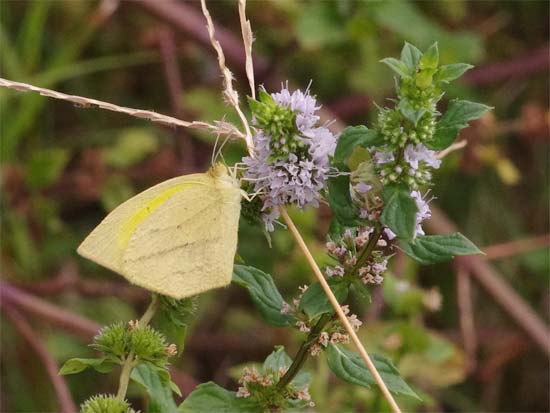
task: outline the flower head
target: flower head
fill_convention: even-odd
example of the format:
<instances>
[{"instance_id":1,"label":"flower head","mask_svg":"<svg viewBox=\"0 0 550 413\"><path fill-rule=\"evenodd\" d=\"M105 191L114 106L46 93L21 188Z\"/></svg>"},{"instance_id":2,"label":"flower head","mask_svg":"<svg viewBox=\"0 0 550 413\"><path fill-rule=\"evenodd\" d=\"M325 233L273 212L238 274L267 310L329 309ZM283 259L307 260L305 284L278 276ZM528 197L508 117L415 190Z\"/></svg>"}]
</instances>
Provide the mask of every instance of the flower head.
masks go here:
<instances>
[{"instance_id":1,"label":"flower head","mask_svg":"<svg viewBox=\"0 0 550 413\"><path fill-rule=\"evenodd\" d=\"M270 95L263 91L260 95L260 101L251 101L256 131L254 138L254 156L246 157L242 160L248 167L244 177L252 183L255 190L263 195L262 218L269 232L274 230L274 222L279 216L278 206L293 204L302 209L309 205L317 207L321 198L320 191L325 188L329 166L329 157L333 155L336 144L336 137L324 126L317 125L320 117L314 114L319 108L314 97L310 95L308 89L304 92L297 90L291 93L286 87L279 92Z\"/></svg>"},{"instance_id":2,"label":"flower head","mask_svg":"<svg viewBox=\"0 0 550 413\"><path fill-rule=\"evenodd\" d=\"M437 152L427 148L422 144L414 145L410 144L405 148L404 155L404 159L410 166L413 170L417 170L419 167L419 162L424 162L428 166L438 169L442 161L436 157Z\"/></svg>"},{"instance_id":3,"label":"flower head","mask_svg":"<svg viewBox=\"0 0 550 413\"><path fill-rule=\"evenodd\" d=\"M420 192L415 190L411 192L411 196L415 201L417 205L418 211L416 214L416 225L414 233L414 238L418 235L426 235L422 227L421 223L425 220L431 217L431 211L427 201L423 198Z\"/></svg>"}]
</instances>

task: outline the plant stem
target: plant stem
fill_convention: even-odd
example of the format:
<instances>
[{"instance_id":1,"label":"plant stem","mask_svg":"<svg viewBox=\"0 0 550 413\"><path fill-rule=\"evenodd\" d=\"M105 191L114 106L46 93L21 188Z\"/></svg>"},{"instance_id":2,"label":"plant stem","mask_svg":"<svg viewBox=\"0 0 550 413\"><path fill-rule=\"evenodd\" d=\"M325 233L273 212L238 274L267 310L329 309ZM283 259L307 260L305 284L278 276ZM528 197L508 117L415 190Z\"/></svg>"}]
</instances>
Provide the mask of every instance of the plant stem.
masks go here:
<instances>
[{"instance_id":1,"label":"plant stem","mask_svg":"<svg viewBox=\"0 0 550 413\"><path fill-rule=\"evenodd\" d=\"M369 241L365 247L361 252L358 257L357 262L352 271L350 275L352 276L356 275L360 268L367 262L376 246L379 239L382 233L382 230L380 226L376 226L374 231L372 235L369 239Z\"/></svg>"},{"instance_id":2,"label":"plant stem","mask_svg":"<svg viewBox=\"0 0 550 413\"><path fill-rule=\"evenodd\" d=\"M402 413L383 380L356 333L343 311L339 303L310 252L300 233L288 215L285 209L281 208L281 215L287 224L290 231L294 237L321 285L340 320L355 345L359 351L359 353L388 403L394 413ZM366 261L376 245L382 232L381 228L377 228L369 240L365 249L361 254L361 261ZM307 351L302 351L301 347L296 358L297 362L303 364L303 360L298 360L298 356L305 358L304 354L307 355ZM361 264L358 261L357 265Z\"/></svg>"},{"instance_id":3,"label":"plant stem","mask_svg":"<svg viewBox=\"0 0 550 413\"><path fill-rule=\"evenodd\" d=\"M124 363L119 380L119 388L117 394L117 399L121 400L125 399L128 386L132 369L135 365L134 351L132 350L128 355Z\"/></svg>"},{"instance_id":4,"label":"plant stem","mask_svg":"<svg viewBox=\"0 0 550 413\"><path fill-rule=\"evenodd\" d=\"M139 326L142 327L148 325L158 308L159 304L159 300L157 294L152 294L152 298L151 302L143 315L139 321Z\"/></svg>"},{"instance_id":5,"label":"plant stem","mask_svg":"<svg viewBox=\"0 0 550 413\"><path fill-rule=\"evenodd\" d=\"M277 384L278 390L283 390L294 378L302 367L306 360L310 349L317 340L324 327L332 318L332 314L323 314L308 335L307 339L302 344L292 363L287 371Z\"/></svg>"},{"instance_id":6,"label":"plant stem","mask_svg":"<svg viewBox=\"0 0 550 413\"><path fill-rule=\"evenodd\" d=\"M136 364L137 364L136 359L134 356L134 352L132 349L125 360L121 373L119 380L119 388L116 397L120 400L124 400L126 396L127 390L129 384L131 373ZM152 294L152 298L150 303L148 307L145 312L140 319L138 324L138 328L144 327L148 325L155 313L158 308L159 302L157 294Z\"/></svg>"}]
</instances>

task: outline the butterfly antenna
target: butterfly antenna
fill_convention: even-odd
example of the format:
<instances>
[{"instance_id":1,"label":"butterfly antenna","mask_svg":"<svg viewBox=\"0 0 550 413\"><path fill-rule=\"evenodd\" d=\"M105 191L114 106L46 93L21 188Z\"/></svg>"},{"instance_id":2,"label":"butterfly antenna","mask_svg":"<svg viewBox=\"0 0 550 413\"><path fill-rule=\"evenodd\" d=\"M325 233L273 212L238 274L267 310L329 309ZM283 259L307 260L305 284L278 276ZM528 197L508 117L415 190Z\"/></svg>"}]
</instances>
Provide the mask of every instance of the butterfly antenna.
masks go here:
<instances>
[{"instance_id":1,"label":"butterfly antenna","mask_svg":"<svg viewBox=\"0 0 550 413\"><path fill-rule=\"evenodd\" d=\"M225 161L222 154L222 151L224 147L230 138L230 136L227 136L223 141L216 153L213 159L213 164L221 155L221 157L225 164Z\"/></svg>"},{"instance_id":2,"label":"butterfly antenna","mask_svg":"<svg viewBox=\"0 0 550 413\"><path fill-rule=\"evenodd\" d=\"M215 163L216 155L216 150L218 142L220 138L220 136L221 135L217 134L214 146L211 157L211 167L213 167Z\"/></svg>"}]
</instances>

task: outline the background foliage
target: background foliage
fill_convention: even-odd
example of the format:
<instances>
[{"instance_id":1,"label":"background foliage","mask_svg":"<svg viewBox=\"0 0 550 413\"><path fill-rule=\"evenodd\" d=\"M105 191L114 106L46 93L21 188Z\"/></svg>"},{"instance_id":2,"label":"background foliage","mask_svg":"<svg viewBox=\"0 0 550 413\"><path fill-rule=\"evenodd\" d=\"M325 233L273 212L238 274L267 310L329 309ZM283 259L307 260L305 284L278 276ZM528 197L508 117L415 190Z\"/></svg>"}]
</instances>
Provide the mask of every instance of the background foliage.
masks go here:
<instances>
[{"instance_id":1,"label":"background foliage","mask_svg":"<svg viewBox=\"0 0 550 413\"><path fill-rule=\"evenodd\" d=\"M424 48L438 40L443 64L465 61L478 66L448 91L451 95L492 105L496 109L462 134L469 146L451 155L436 176L435 201L476 245L493 246L493 257L503 253L502 242L532 238L549 233L548 206L548 2L416 2L404 1L374 2L249 2L248 13L256 36L255 49L259 81L274 89L284 80L303 88L313 79L312 89L327 110L347 124L374 122L374 104L393 94L392 73L378 61L383 57L397 54L405 40ZM148 297L144 291L127 285L121 278L75 255L79 241L113 207L141 189L178 174L207 169L214 138L203 133L166 129L118 114L78 108L37 96L0 91L2 186L2 282L55 305L55 313L18 305L34 335L59 365L73 357L93 357L94 351L82 354L96 324L68 324L65 319L74 313L101 324L133 319L142 313ZM211 50L192 29L204 27L195 2L160 2L183 12L164 15L152 2L27 2L0 2L0 53L2 77L130 106L151 109L189 119L211 120L235 116L220 100L220 77ZM361 332L369 350L388 355L424 401L401 399L404 411L548 411L548 358L488 295L474 283L471 293L478 351L465 351L459 320L465 316L456 302L457 269L452 263L423 268L399 254L372 304L354 302L355 311L367 321ZM242 363L262 360L281 342L290 354L295 353L299 334L266 325L254 310L248 294L236 285L201 296L189 325L184 354L174 362L172 374L185 396L196 383L212 380L225 387L235 387ZM13 290L2 287L2 411L59 411L58 402L43 364L6 309L15 306ZM274 275L285 298L295 296L298 286L312 279L288 232L277 230L269 253L262 233L243 222L240 231L239 253L248 263ZM547 321L549 258L547 246L522 252L515 247L492 263L506 281ZM330 375L325 360L310 361L309 371L315 371L311 393L319 411L329 412L342 405L347 411L382 410L387 408L375 392L345 384ZM210 6L220 34L244 97L246 88L239 51L230 45L240 36L235 2L212 2ZM324 260L324 240L330 218L326 209L292 214L321 264ZM117 377L86 372L66 379L77 404L93 393L114 391ZM237 160L243 153L242 146L227 147L227 160ZM183 348L182 330L170 329L169 338ZM140 389L136 385L128 395L139 406ZM160 321L163 331L171 324Z\"/></svg>"}]
</instances>

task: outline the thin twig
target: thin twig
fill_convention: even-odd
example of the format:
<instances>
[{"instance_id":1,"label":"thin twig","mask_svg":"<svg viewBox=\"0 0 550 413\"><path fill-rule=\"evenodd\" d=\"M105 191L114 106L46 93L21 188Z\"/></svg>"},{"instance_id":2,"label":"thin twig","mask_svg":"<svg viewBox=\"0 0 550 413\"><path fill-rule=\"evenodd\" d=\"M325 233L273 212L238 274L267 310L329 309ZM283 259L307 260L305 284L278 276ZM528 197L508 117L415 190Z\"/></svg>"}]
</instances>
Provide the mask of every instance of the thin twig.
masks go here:
<instances>
[{"instance_id":1,"label":"thin twig","mask_svg":"<svg viewBox=\"0 0 550 413\"><path fill-rule=\"evenodd\" d=\"M189 38L204 46L210 45L209 33L202 24L198 23L200 15L193 6L186 2L167 0L160 1L152 0L140 0L132 3L140 6L159 17ZM229 30L217 24L217 37L226 55L228 61L245 75L246 57L240 39ZM281 76L277 73L276 68L266 59L256 54L254 58L255 79L260 79L267 87L276 88L281 85ZM323 107L318 112L322 122L330 121L332 130L342 131L346 125L342 122L331 112Z\"/></svg>"},{"instance_id":2,"label":"thin twig","mask_svg":"<svg viewBox=\"0 0 550 413\"><path fill-rule=\"evenodd\" d=\"M309 264L330 301L340 321L353 341L366 365L389 404L394 413L400 413L400 409L388 389L369 356L360 340L343 311L338 301L331 290L319 267L308 248L300 233L284 208L280 208L281 215L305 256Z\"/></svg>"},{"instance_id":3,"label":"thin twig","mask_svg":"<svg viewBox=\"0 0 550 413\"><path fill-rule=\"evenodd\" d=\"M441 159L453 152L459 150L463 148L467 145L467 141L466 140L462 140L454 143L448 147L437 154L436 157L439 159Z\"/></svg>"},{"instance_id":4,"label":"thin twig","mask_svg":"<svg viewBox=\"0 0 550 413\"><path fill-rule=\"evenodd\" d=\"M186 39L189 39L209 49L210 43L209 35L204 25L201 12L190 2L185 2L170 0L140 0L129 3L132 5L138 6L146 10L149 14L153 14L180 31L184 34ZM219 41L230 64L239 69L245 67L246 63L242 42L232 31L218 25L216 32ZM272 67L266 59L256 56L254 60L254 65L256 72L256 77L265 81L265 76L271 67Z\"/></svg>"},{"instance_id":5,"label":"thin twig","mask_svg":"<svg viewBox=\"0 0 550 413\"><path fill-rule=\"evenodd\" d=\"M547 73L550 63L550 50L547 44L542 47L518 56L514 56L510 59L499 62L492 63L488 65L476 68L466 73L464 77L464 82L473 86L479 86L491 84L506 80L525 78L536 73Z\"/></svg>"},{"instance_id":6,"label":"thin twig","mask_svg":"<svg viewBox=\"0 0 550 413\"><path fill-rule=\"evenodd\" d=\"M70 331L79 336L87 340L91 340L97 333L101 327L98 323L73 313L68 312L57 306L25 292L5 282L0 282L0 298L19 307L29 313L41 318L50 320L63 329Z\"/></svg>"},{"instance_id":7,"label":"thin twig","mask_svg":"<svg viewBox=\"0 0 550 413\"><path fill-rule=\"evenodd\" d=\"M67 332L76 336L86 342L90 341L95 337L101 326L94 321L68 311L64 309L25 292L3 281L0 285L0 301L3 305L10 304L16 305L20 309L35 316L39 319L49 323ZM182 389L182 393L187 394L191 392L192 388L198 384L194 378L171 365L170 372L174 377L174 381ZM199 350L199 342L204 343L204 337L197 337L195 340L192 336L193 346Z\"/></svg>"},{"instance_id":8,"label":"thin twig","mask_svg":"<svg viewBox=\"0 0 550 413\"><path fill-rule=\"evenodd\" d=\"M159 43L166 80L172 108L173 114L179 118L183 117L183 110L181 102L183 91L183 84L180 73L177 57L177 54L173 30L167 29L160 32L158 43ZM194 171L194 166L195 160L193 142L190 136L184 134L177 131L175 134L175 143L182 166L181 167L183 173L188 173Z\"/></svg>"},{"instance_id":9,"label":"thin twig","mask_svg":"<svg viewBox=\"0 0 550 413\"><path fill-rule=\"evenodd\" d=\"M69 291L76 292L81 295L93 297L100 296L116 296L130 302L142 302L149 299L149 294L144 290L128 283L102 280L102 281L97 280L85 279L79 275L77 267L73 261L63 265L58 273L53 277L44 281L24 282L12 283L12 285L39 296L62 294Z\"/></svg>"},{"instance_id":10,"label":"thin twig","mask_svg":"<svg viewBox=\"0 0 550 413\"><path fill-rule=\"evenodd\" d=\"M251 92L251 97L255 100L255 90L254 71L252 55L252 51L253 35L251 27L250 21L246 19L246 0L239 0L238 5L240 22L242 35L246 58L245 69Z\"/></svg>"},{"instance_id":11,"label":"thin twig","mask_svg":"<svg viewBox=\"0 0 550 413\"><path fill-rule=\"evenodd\" d=\"M517 323L542 350L546 355L550 357L550 331L546 324L532 309L513 289L495 269L480 256L465 256L456 258L457 264L468 270L473 277L489 292L506 313L507 312ZM445 215L439 208L432 204L431 206L432 214L431 219L425 222L427 229L433 233L440 234L446 234L458 231L457 227Z\"/></svg>"},{"instance_id":12,"label":"thin twig","mask_svg":"<svg viewBox=\"0 0 550 413\"><path fill-rule=\"evenodd\" d=\"M235 136L244 139L244 136L236 127L229 123L224 121L216 121L214 125L206 122L198 121L187 122L176 118L157 113L153 111L143 110L120 106L107 102L75 95L66 94L49 89L42 88L28 84L0 78L0 87L16 90L22 92L36 92L43 96L71 102L80 107L97 107L103 109L126 114L137 118L146 119L163 125L184 127L188 128L205 129L209 130L217 134L229 136Z\"/></svg>"},{"instance_id":13,"label":"thin twig","mask_svg":"<svg viewBox=\"0 0 550 413\"><path fill-rule=\"evenodd\" d=\"M474 321L474 317L471 292L471 281L470 274L459 266L456 273L457 297L457 301L459 313L459 322L465 351L468 357L468 369L473 370L476 365L476 359L477 341Z\"/></svg>"},{"instance_id":14,"label":"thin twig","mask_svg":"<svg viewBox=\"0 0 550 413\"><path fill-rule=\"evenodd\" d=\"M505 258L528 252L546 248L550 245L550 233L536 237L513 241L489 246L482 248L486 255L485 258L489 260L493 260Z\"/></svg>"},{"instance_id":15,"label":"thin twig","mask_svg":"<svg viewBox=\"0 0 550 413\"><path fill-rule=\"evenodd\" d=\"M246 132L246 142L249 153L253 147L252 136L248 122L239 105L239 95L233 87L233 75L227 67L225 63L225 56L220 44L216 38L214 25L206 4L205 0L201 0L202 11L207 22L207 28L211 44L217 55L218 64L224 80L223 85L223 94L226 100L236 111Z\"/></svg>"},{"instance_id":16,"label":"thin twig","mask_svg":"<svg viewBox=\"0 0 550 413\"><path fill-rule=\"evenodd\" d=\"M37 354L45 368L48 375L52 383L59 402L60 411L64 413L73 413L78 410L74 402L68 387L63 377L58 374L59 368L55 360L50 354L39 337L37 337L35 332L20 312L11 305L7 303L2 303L1 307L7 318L20 334L26 339L29 344Z\"/></svg>"}]
</instances>

